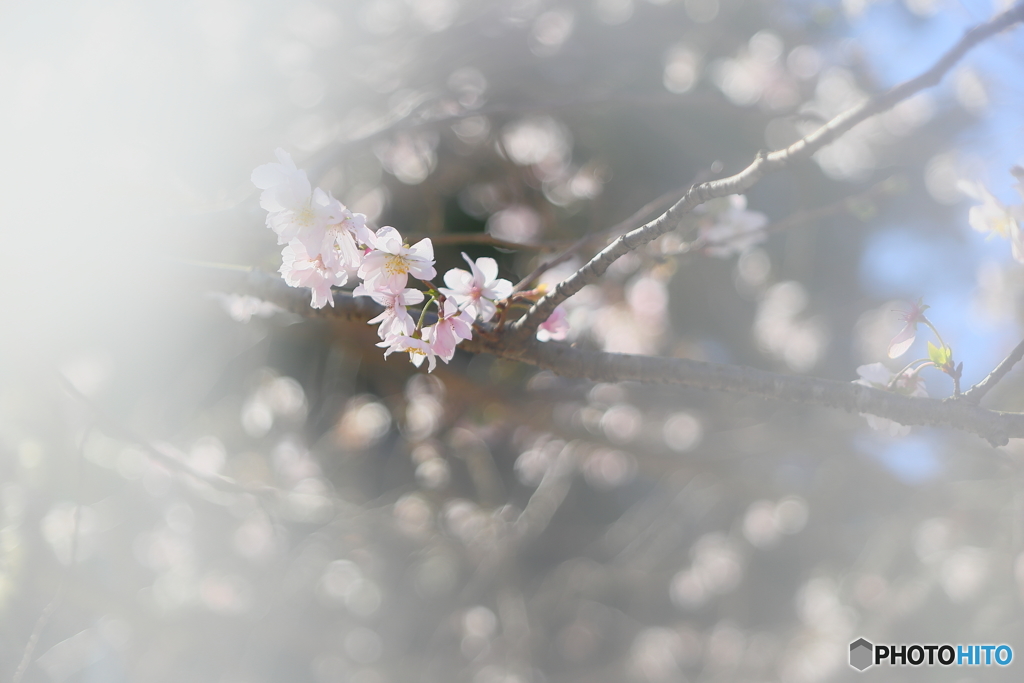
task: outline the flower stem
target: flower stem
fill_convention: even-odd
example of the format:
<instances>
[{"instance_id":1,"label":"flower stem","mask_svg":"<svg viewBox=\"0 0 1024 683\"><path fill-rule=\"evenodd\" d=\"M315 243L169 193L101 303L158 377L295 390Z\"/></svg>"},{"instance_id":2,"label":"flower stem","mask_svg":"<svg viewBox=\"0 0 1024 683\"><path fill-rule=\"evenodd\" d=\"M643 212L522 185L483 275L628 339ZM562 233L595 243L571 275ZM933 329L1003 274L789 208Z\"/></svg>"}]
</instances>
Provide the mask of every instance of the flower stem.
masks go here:
<instances>
[{"instance_id":1,"label":"flower stem","mask_svg":"<svg viewBox=\"0 0 1024 683\"><path fill-rule=\"evenodd\" d=\"M923 363L919 368L915 369L913 374L915 374L928 365L935 365L930 359L917 359L907 365L893 376L886 388L886 390L892 390L900 378L912 368L916 363Z\"/></svg>"},{"instance_id":2,"label":"flower stem","mask_svg":"<svg viewBox=\"0 0 1024 683\"><path fill-rule=\"evenodd\" d=\"M947 349L949 348L945 343L937 329L924 315L920 315L920 320L926 324L931 330L934 333L943 349Z\"/></svg>"},{"instance_id":3,"label":"flower stem","mask_svg":"<svg viewBox=\"0 0 1024 683\"><path fill-rule=\"evenodd\" d=\"M432 293L429 299L425 302L421 311L416 327L415 331L417 332L421 331L430 304L437 301L437 299Z\"/></svg>"}]
</instances>

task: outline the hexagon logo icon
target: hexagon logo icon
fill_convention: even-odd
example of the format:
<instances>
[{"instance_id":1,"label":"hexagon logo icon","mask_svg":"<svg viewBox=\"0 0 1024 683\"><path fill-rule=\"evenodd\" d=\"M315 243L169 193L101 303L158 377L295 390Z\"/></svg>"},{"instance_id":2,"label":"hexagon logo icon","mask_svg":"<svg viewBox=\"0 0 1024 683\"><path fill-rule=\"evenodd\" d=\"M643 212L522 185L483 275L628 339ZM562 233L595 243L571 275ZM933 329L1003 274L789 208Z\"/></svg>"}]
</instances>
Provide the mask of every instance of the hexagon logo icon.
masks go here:
<instances>
[{"instance_id":1,"label":"hexagon logo icon","mask_svg":"<svg viewBox=\"0 0 1024 683\"><path fill-rule=\"evenodd\" d=\"M860 638L850 644L849 662L851 666L859 671L863 671L873 665L873 644L863 638Z\"/></svg>"}]
</instances>

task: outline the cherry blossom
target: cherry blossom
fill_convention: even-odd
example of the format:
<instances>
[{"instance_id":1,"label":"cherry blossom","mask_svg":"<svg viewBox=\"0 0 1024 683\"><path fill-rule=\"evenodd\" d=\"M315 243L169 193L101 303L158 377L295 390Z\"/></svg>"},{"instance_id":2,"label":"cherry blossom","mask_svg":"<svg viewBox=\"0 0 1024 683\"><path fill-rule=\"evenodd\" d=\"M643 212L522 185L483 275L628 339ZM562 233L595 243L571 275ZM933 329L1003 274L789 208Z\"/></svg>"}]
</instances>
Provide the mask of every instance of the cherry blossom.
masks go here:
<instances>
[{"instance_id":1,"label":"cherry blossom","mask_svg":"<svg viewBox=\"0 0 1024 683\"><path fill-rule=\"evenodd\" d=\"M374 243L374 235L365 225L366 215L358 213L353 213L331 197L333 202L337 202L337 206L332 212L332 218L338 219L326 224L317 246L319 252L324 258L325 262L336 267L342 267L357 271L364 257L364 250L360 245L368 246Z\"/></svg>"},{"instance_id":2,"label":"cherry blossom","mask_svg":"<svg viewBox=\"0 0 1024 683\"><path fill-rule=\"evenodd\" d=\"M494 259L485 257L477 259L475 263L463 252L462 256L470 267L470 272L455 267L444 274L444 281L449 287L439 289L443 294L452 299L470 315L485 322L490 321L496 313L495 302L511 295L513 287L510 281L497 278L498 266Z\"/></svg>"},{"instance_id":3,"label":"cherry blossom","mask_svg":"<svg viewBox=\"0 0 1024 683\"><path fill-rule=\"evenodd\" d=\"M567 314L563 306L558 306L552 313L546 321L540 324L537 330L536 338L541 341L545 341L554 340L559 341L565 339L569 330L569 326Z\"/></svg>"},{"instance_id":4,"label":"cherry blossom","mask_svg":"<svg viewBox=\"0 0 1024 683\"><path fill-rule=\"evenodd\" d=\"M311 195L311 187L305 172L297 168L291 157L285 150L279 148L275 151L279 163L270 163L259 166L251 173L251 180L258 188L263 190L260 201L262 207L269 212L283 211L288 206L295 204L297 199L305 199Z\"/></svg>"},{"instance_id":5,"label":"cherry blossom","mask_svg":"<svg viewBox=\"0 0 1024 683\"><path fill-rule=\"evenodd\" d=\"M312 291L312 308L321 308L328 304L334 305L333 295L331 291L331 286L342 286L347 282L348 274L344 270L338 271L325 265L320 255L311 256L300 241L294 240L286 245L282 253L282 265L279 270L288 285L294 287L309 287Z\"/></svg>"},{"instance_id":6,"label":"cherry blossom","mask_svg":"<svg viewBox=\"0 0 1024 683\"><path fill-rule=\"evenodd\" d=\"M415 323L405 307L421 303L426 296L419 290L409 288L397 293L390 291L368 291L364 285L359 285L353 291L353 296L369 296L385 308L384 312L368 321L368 325L380 323L378 334L381 339L403 335L411 335L415 328Z\"/></svg>"},{"instance_id":7,"label":"cherry blossom","mask_svg":"<svg viewBox=\"0 0 1024 683\"><path fill-rule=\"evenodd\" d=\"M301 239L305 245L317 245L322 242L325 226L338 219L337 212L341 204L317 186L309 198L287 209L268 216L268 226L278 234L279 243L285 243L294 239Z\"/></svg>"},{"instance_id":8,"label":"cherry blossom","mask_svg":"<svg viewBox=\"0 0 1024 683\"><path fill-rule=\"evenodd\" d=\"M708 255L719 258L726 258L743 252L766 239L764 229L768 221L767 216L760 212L746 210L747 200L745 195L730 195L729 200L729 208L719 213L713 225L700 227L700 235L706 245L703 251Z\"/></svg>"},{"instance_id":9,"label":"cherry blossom","mask_svg":"<svg viewBox=\"0 0 1024 683\"><path fill-rule=\"evenodd\" d=\"M399 291L405 288L410 274L421 280L431 280L435 275L432 243L429 238L421 240L411 247L404 245L402 237L396 228L387 226L379 229L373 237L374 250L366 254L358 270L358 275L363 279L367 290L382 290Z\"/></svg>"},{"instance_id":10,"label":"cherry blossom","mask_svg":"<svg viewBox=\"0 0 1024 683\"><path fill-rule=\"evenodd\" d=\"M432 372L436 366L436 354L428 340L405 335L390 337L376 345L386 349L383 357L387 358L392 352L405 352L409 354L410 360L416 367L420 367L424 360L428 360L428 372Z\"/></svg>"},{"instance_id":11,"label":"cherry blossom","mask_svg":"<svg viewBox=\"0 0 1024 683\"><path fill-rule=\"evenodd\" d=\"M860 378L852 383L864 386L888 391L896 374L880 363L873 363L858 367L857 372ZM924 365L912 371L902 373L892 390L902 395L914 397L928 397L927 391L921 378L917 373ZM872 414L863 414L871 428L895 437L909 434L911 427Z\"/></svg>"},{"instance_id":12,"label":"cherry blossom","mask_svg":"<svg viewBox=\"0 0 1024 683\"><path fill-rule=\"evenodd\" d=\"M305 172L296 168L289 155L279 148L277 154L280 163L265 164L253 170L252 182L263 191L261 195L261 206L269 212L265 223L278 235L278 244L285 244L297 238L302 239L308 253L317 253L324 226L341 218L335 214L342 205L319 188L312 189Z\"/></svg>"},{"instance_id":13,"label":"cherry blossom","mask_svg":"<svg viewBox=\"0 0 1024 683\"><path fill-rule=\"evenodd\" d=\"M466 311L460 311L458 305L451 298L445 299L437 322L424 331L424 338L429 340L431 348L437 356L447 363L454 357L455 349L460 341L472 338L472 329L473 317Z\"/></svg>"},{"instance_id":14,"label":"cherry blossom","mask_svg":"<svg viewBox=\"0 0 1024 683\"><path fill-rule=\"evenodd\" d=\"M911 304L909 311L899 311L899 321L905 323L903 328L894 336L889 345L888 354L889 358L897 358L905 353L916 339L917 323L926 322L923 314L929 307L919 299L917 303Z\"/></svg>"},{"instance_id":15,"label":"cherry blossom","mask_svg":"<svg viewBox=\"0 0 1024 683\"><path fill-rule=\"evenodd\" d=\"M1020 220L1024 215L1024 207L1008 207L1001 202L980 182L959 181L958 187L963 193L982 204L971 207L969 214L969 225L978 232L996 234L1011 241L1012 256L1016 261L1024 263L1024 237L1020 225Z\"/></svg>"},{"instance_id":16,"label":"cherry blossom","mask_svg":"<svg viewBox=\"0 0 1024 683\"><path fill-rule=\"evenodd\" d=\"M1008 208L993 195L982 183L962 180L957 185L960 190L969 197L982 203L980 205L971 207L969 214L969 223L974 230L984 233L992 232L1004 238L1009 238L1011 225L1015 222L1015 218Z\"/></svg>"}]
</instances>

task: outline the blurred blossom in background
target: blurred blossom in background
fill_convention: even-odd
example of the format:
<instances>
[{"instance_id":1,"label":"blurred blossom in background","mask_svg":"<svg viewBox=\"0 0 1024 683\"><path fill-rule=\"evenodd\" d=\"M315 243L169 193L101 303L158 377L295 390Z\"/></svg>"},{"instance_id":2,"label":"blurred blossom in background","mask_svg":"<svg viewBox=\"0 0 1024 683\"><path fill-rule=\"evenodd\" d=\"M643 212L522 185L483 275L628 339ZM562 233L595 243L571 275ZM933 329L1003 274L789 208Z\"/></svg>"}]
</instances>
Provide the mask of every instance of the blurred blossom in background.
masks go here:
<instances>
[{"instance_id":1,"label":"blurred blossom in background","mask_svg":"<svg viewBox=\"0 0 1024 683\"><path fill-rule=\"evenodd\" d=\"M276 272L281 258L249 174L284 147L320 186L377 226L394 225L406 235L435 238L439 273L485 255L514 283L553 252L622 221L643 205L717 167L735 173L761 149L785 147L867 96L927 68L962 32L999 9L986 2L734 0L368 0L61 3L13 0L0 5L0 211L5 257L0 272L0 679L32 681L404 682L681 681L739 680L808 683L845 680L848 642L860 636L891 642L1018 642L1024 581L1019 439L997 452L968 435L918 427L903 440L870 430L859 416L672 387L581 382L488 356L462 355L429 377L398 358L381 359L373 328L343 321L305 319L243 292L245 268ZM882 361L905 302L922 298L973 384L1021 338L1024 274L1007 241L971 230L963 182L982 183L1005 205L1021 203L1008 169L1024 160L1020 66L1024 29L982 44L943 81L738 197L705 206L676 231L614 263L604 278L564 303L569 342L588 349L715 361L850 381L857 366ZM987 400L1004 410L1022 410L1020 377L1012 373ZM539 280L553 287L593 254L585 250ZM694 236L733 236L727 244L686 251ZM927 375L930 396L950 395L947 376Z\"/></svg>"}]
</instances>

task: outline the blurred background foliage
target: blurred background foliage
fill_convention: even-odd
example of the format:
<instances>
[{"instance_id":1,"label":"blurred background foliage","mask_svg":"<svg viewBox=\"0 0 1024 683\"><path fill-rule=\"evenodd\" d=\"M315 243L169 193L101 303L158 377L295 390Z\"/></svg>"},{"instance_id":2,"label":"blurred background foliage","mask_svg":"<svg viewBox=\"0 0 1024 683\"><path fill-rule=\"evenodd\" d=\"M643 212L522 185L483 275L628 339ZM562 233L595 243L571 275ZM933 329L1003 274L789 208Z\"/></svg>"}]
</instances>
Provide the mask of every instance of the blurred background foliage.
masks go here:
<instances>
[{"instance_id":1,"label":"blurred background foliage","mask_svg":"<svg viewBox=\"0 0 1024 683\"><path fill-rule=\"evenodd\" d=\"M967 435L927 428L895 440L870 431L858 416L670 387L579 382L492 357L461 355L429 376L375 348L372 327L339 321L307 320L235 293L238 264L276 271L281 259L247 176L282 145L319 184L376 224L435 239L439 271L462 264L460 253L497 258L503 277L516 281L578 238L607 230L668 191L743 168L759 150L783 147L866 96L932 62L966 26L990 16L989 5L922 0L888 3L712 0L389 0L300 2L219 0L199 3L5 3L1 65L3 137L20 172L3 176L13 258L4 273L6 335L0 404L0 677L13 678L34 628L43 627L22 681L252 682L835 681L858 675L845 665L849 641L1021 643L1022 530L1021 443L996 450ZM746 199L776 227L766 241L728 259L675 251L727 205L710 206L680 229L623 260L567 304L575 344L612 351L688 357L851 381L857 365L883 360L900 300L924 296L971 382L983 377L1019 338L1023 278L1005 243L971 233L956 179L982 179L1009 202L1009 164L1021 161L1021 36L1013 33L980 48L942 85L857 128L813 158L760 181ZM1010 680L1009 670L906 670L900 680ZM989 401L1019 411L1020 378L1012 373ZM948 377L928 377L931 396L949 395ZM552 285L581 263L578 258L541 278Z\"/></svg>"}]
</instances>

